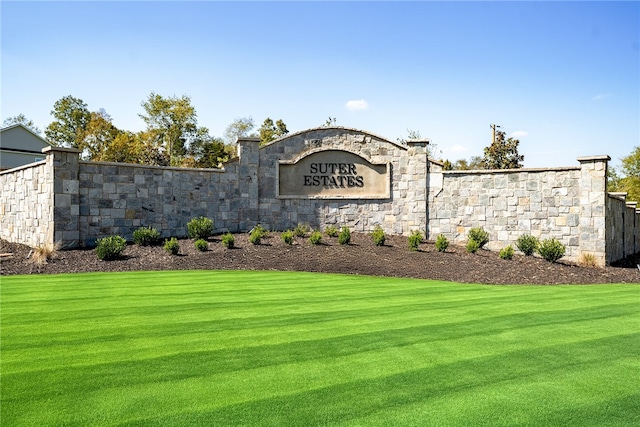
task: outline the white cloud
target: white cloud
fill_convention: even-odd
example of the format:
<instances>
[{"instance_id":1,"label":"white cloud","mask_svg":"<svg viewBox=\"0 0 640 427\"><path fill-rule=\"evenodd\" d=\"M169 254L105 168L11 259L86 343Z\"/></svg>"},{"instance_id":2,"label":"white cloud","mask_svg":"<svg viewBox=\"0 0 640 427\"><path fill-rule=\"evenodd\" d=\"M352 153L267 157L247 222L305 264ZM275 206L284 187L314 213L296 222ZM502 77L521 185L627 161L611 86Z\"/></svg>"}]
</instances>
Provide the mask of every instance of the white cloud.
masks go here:
<instances>
[{"instance_id":1,"label":"white cloud","mask_svg":"<svg viewBox=\"0 0 640 427\"><path fill-rule=\"evenodd\" d=\"M511 133L510 137L519 138L528 136L528 132L524 131L516 131L512 133Z\"/></svg>"},{"instance_id":2,"label":"white cloud","mask_svg":"<svg viewBox=\"0 0 640 427\"><path fill-rule=\"evenodd\" d=\"M593 97L592 100L598 101L609 97L613 95L610 93L603 93L605 94L600 94Z\"/></svg>"},{"instance_id":3,"label":"white cloud","mask_svg":"<svg viewBox=\"0 0 640 427\"><path fill-rule=\"evenodd\" d=\"M362 99L358 100L350 100L345 104L345 108L350 111L365 110L369 108L369 105L366 100Z\"/></svg>"},{"instance_id":4,"label":"white cloud","mask_svg":"<svg viewBox=\"0 0 640 427\"><path fill-rule=\"evenodd\" d=\"M459 144L455 144L448 149L451 153L463 153L468 151L469 150L465 147Z\"/></svg>"}]
</instances>

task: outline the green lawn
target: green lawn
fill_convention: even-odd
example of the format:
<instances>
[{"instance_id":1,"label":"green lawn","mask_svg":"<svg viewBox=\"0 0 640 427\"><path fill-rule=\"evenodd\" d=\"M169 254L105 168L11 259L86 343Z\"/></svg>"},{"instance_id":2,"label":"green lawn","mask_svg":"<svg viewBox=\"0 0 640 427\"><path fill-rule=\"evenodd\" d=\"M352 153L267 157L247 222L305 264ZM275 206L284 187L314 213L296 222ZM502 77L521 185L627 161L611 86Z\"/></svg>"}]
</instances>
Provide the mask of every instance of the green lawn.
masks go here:
<instances>
[{"instance_id":1,"label":"green lawn","mask_svg":"<svg viewBox=\"0 0 640 427\"><path fill-rule=\"evenodd\" d=\"M288 426L338 425L493 426L603 426L640 425L640 285L556 286L500 286L466 285L433 281L303 273L218 271L168 272L1 277L1 426L207 425Z\"/></svg>"}]
</instances>

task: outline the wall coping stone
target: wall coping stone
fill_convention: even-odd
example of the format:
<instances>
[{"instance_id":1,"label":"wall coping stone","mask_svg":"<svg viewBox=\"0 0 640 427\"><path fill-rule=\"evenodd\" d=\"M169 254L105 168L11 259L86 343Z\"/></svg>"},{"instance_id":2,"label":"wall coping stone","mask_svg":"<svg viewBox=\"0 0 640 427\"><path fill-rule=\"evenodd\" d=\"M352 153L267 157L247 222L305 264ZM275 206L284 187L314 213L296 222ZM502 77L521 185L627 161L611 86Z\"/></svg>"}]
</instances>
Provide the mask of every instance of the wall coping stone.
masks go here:
<instances>
[{"instance_id":1,"label":"wall coping stone","mask_svg":"<svg viewBox=\"0 0 640 427\"><path fill-rule=\"evenodd\" d=\"M595 156L590 156L578 157L577 160L581 163L587 162L604 161L610 161L611 157L607 155L593 155Z\"/></svg>"},{"instance_id":2,"label":"wall coping stone","mask_svg":"<svg viewBox=\"0 0 640 427\"><path fill-rule=\"evenodd\" d=\"M12 173L25 169L36 167L46 163L46 160L42 160L40 161L20 166L14 168L1 171L0 170L0 175Z\"/></svg>"},{"instance_id":3,"label":"wall coping stone","mask_svg":"<svg viewBox=\"0 0 640 427\"><path fill-rule=\"evenodd\" d=\"M462 174L489 174L510 173L533 172L563 171L568 171L581 170L580 166L569 166L565 167L537 168L528 168L506 169L499 169L477 170L454 170L442 171L443 174L459 175Z\"/></svg>"},{"instance_id":4,"label":"wall coping stone","mask_svg":"<svg viewBox=\"0 0 640 427\"><path fill-rule=\"evenodd\" d=\"M627 192L608 192L608 195L611 197L625 201L628 194Z\"/></svg>"},{"instance_id":5,"label":"wall coping stone","mask_svg":"<svg viewBox=\"0 0 640 427\"><path fill-rule=\"evenodd\" d=\"M51 151L54 152L79 153L78 154L82 152L81 150L70 148L58 147L50 146L42 149L42 153L47 153Z\"/></svg>"},{"instance_id":6,"label":"wall coping stone","mask_svg":"<svg viewBox=\"0 0 640 427\"><path fill-rule=\"evenodd\" d=\"M127 167L149 169L161 170L172 171L170 170L179 171L197 171L216 172L221 173L225 172L224 168L189 168L185 167L165 166L160 166L141 164L130 163L112 162L84 161L79 161L79 164L88 165L99 165L110 166Z\"/></svg>"},{"instance_id":7,"label":"wall coping stone","mask_svg":"<svg viewBox=\"0 0 640 427\"><path fill-rule=\"evenodd\" d=\"M284 140L304 134L313 132L317 131L336 130L342 130L350 132L354 132L363 134L374 137L388 143L395 145L400 148L407 150L408 146L405 144L400 143L371 132L355 128L340 126L321 126L312 128L292 133L287 134L268 143L260 147L260 149L273 145ZM247 140L251 138L243 138L243 140Z\"/></svg>"}]
</instances>

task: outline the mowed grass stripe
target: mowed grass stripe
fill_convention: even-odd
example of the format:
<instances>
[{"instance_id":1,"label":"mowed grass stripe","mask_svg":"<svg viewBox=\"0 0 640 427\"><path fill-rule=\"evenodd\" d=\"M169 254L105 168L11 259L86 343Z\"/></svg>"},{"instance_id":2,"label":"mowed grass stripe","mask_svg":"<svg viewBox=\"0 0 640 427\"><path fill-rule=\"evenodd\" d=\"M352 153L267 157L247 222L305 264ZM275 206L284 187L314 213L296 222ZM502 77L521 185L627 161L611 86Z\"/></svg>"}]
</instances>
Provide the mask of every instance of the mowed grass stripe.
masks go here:
<instances>
[{"instance_id":1,"label":"mowed grass stripe","mask_svg":"<svg viewBox=\"0 0 640 427\"><path fill-rule=\"evenodd\" d=\"M467 414L484 413L474 407L483 400L488 408L499 408L505 425L541 419L574 422L579 404L587 414L601 406L598 420L637 421L638 403L629 397L638 392L638 383L629 380L629 372L638 373L638 286L622 285L578 287L504 287L465 285L429 281L299 273L257 272L158 272L144 273L11 277L2 280L2 419L14 425L107 424L173 425L224 424L276 425L375 424L376 418L397 425L425 425L440 418L469 425ZM549 400L543 415L527 398L549 389L563 398ZM612 414L621 407L636 411L624 417ZM583 393L577 393L574 384L585 384ZM607 376L595 367L606 366Z\"/></svg>"}]
</instances>

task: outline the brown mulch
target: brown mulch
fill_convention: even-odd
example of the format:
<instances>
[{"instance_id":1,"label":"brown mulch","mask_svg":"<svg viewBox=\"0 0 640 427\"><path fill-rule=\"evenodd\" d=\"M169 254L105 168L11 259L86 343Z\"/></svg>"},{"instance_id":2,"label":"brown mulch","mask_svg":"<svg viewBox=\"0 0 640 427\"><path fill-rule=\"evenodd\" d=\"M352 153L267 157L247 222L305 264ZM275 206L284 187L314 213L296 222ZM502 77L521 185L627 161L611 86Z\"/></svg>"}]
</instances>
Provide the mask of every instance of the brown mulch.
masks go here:
<instances>
[{"instance_id":1,"label":"brown mulch","mask_svg":"<svg viewBox=\"0 0 640 427\"><path fill-rule=\"evenodd\" d=\"M353 233L351 245L339 245L337 238L323 237L323 244L314 247L306 238L295 238L294 244L290 246L281 241L280 234L273 232L258 245L250 244L247 234L235 234L236 249L227 249L220 243L220 236L209 238L209 251L198 252L190 239L180 240L180 255L171 256L161 247L141 247L130 243L125 250L123 259L114 261L100 261L92 249L61 250L45 264L36 264L29 256L32 248L0 240L0 275L94 272L111 272L145 270L199 270L204 269L306 271L433 279L469 283L502 284L582 284L605 283L640 283L640 254L616 265L599 268L583 267L564 262L550 263L538 257L527 257L516 254L512 260L501 260L496 252L482 250L475 254L467 254L464 247L450 245L445 253L439 253L432 242L422 243L418 252L408 250L406 236L388 236L385 246L375 246L369 235Z\"/></svg>"}]
</instances>

